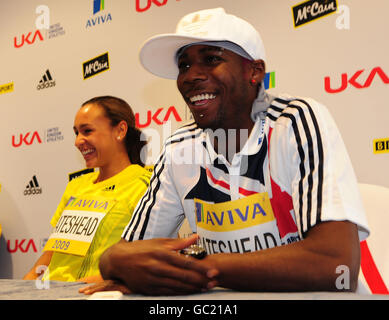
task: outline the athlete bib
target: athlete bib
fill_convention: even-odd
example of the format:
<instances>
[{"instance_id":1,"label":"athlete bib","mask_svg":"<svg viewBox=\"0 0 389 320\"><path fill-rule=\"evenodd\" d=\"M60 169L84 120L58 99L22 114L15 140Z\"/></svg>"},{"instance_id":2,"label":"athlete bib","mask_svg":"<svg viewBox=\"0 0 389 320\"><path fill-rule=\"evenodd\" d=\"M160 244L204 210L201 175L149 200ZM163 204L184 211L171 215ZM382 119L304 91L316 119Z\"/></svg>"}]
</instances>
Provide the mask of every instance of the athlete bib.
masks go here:
<instances>
[{"instance_id":1,"label":"athlete bib","mask_svg":"<svg viewBox=\"0 0 389 320\"><path fill-rule=\"evenodd\" d=\"M209 254L227 252L238 252L242 253L255 251L281 245L281 241L276 221L267 192L262 193L257 193L237 200L213 204L194 198L196 215L197 231L203 246Z\"/></svg>"},{"instance_id":2,"label":"athlete bib","mask_svg":"<svg viewBox=\"0 0 389 320\"><path fill-rule=\"evenodd\" d=\"M97 198L73 197L72 195L67 203L57 223L44 248L44 251L53 251L81 256L85 256L90 246L100 223L103 218L112 208L115 204L116 200L101 198Z\"/></svg>"}]
</instances>

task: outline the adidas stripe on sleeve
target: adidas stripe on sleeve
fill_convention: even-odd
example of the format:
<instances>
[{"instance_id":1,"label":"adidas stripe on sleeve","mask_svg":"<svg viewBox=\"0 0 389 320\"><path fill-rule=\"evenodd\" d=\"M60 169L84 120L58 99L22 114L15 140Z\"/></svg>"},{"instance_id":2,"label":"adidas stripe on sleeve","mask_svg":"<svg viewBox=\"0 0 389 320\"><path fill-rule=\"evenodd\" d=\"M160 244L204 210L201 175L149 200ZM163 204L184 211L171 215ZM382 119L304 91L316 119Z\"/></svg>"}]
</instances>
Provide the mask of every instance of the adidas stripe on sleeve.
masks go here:
<instances>
[{"instance_id":1,"label":"adidas stripe on sleeve","mask_svg":"<svg viewBox=\"0 0 389 320\"><path fill-rule=\"evenodd\" d=\"M322 221L339 220L349 220L361 226L367 225L364 217L363 208L361 204L355 176L352 165L340 134L331 116L325 107L310 99L296 99L288 101L276 98L269 116L274 121L274 127L271 133L271 140L269 153L270 169L270 176L285 190L292 196L293 206L297 226L303 239L310 229ZM360 226L360 236L365 237L367 230Z\"/></svg>"},{"instance_id":2,"label":"adidas stripe on sleeve","mask_svg":"<svg viewBox=\"0 0 389 320\"><path fill-rule=\"evenodd\" d=\"M160 237L175 237L184 219L184 210L172 176L171 158L172 147L176 144L186 139L192 139L198 136L201 130L193 123L176 131L165 143L164 148L155 165L153 174L151 178L149 188L139 202L135 210L132 218L130 222L123 232L122 237L128 241L146 239Z\"/></svg>"}]
</instances>

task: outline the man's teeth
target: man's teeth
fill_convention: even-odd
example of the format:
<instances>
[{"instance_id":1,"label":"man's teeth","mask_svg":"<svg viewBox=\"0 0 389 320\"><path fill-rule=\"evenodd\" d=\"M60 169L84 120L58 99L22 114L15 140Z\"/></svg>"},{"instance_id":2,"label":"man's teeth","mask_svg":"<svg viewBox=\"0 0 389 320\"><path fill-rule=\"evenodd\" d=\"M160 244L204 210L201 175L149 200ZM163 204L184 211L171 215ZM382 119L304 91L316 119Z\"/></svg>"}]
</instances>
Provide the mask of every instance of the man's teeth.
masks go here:
<instances>
[{"instance_id":1,"label":"man's teeth","mask_svg":"<svg viewBox=\"0 0 389 320\"><path fill-rule=\"evenodd\" d=\"M208 100L216 98L216 95L212 94L208 94L208 93L206 94L201 94L194 96L190 98L190 102L194 103L195 102L202 100Z\"/></svg>"},{"instance_id":2,"label":"man's teeth","mask_svg":"<svg viewBox=\"0 0 389 320\"><path fill-rule=\"evenodd\" d=\"M88 150L84 150L80 153L82 153L82 155L86 155L90 153L94 152L94 149L86 149Z\"/></svg>"}]
</instances>

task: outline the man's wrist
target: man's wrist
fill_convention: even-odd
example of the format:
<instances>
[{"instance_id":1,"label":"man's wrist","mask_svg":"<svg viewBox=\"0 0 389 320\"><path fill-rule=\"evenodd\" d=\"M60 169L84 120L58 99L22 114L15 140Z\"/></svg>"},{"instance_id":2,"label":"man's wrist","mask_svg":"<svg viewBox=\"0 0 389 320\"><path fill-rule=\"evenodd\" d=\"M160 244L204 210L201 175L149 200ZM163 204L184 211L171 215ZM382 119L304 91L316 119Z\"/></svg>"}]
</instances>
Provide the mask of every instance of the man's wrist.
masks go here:
<instances>
[{"instance_id":1,"label":"man's wrist","mask_svg":"<svg viewBox=\"0 0 389 320\"><path fill-rule=\"evenodd\" d=\"M115 269L113 265L112 253L113 247L110 247L102 254L100 260L99 265L100 273L102 277L104 280L113 279L114 277L113 273Z\"/></svg>"}]
</instances>

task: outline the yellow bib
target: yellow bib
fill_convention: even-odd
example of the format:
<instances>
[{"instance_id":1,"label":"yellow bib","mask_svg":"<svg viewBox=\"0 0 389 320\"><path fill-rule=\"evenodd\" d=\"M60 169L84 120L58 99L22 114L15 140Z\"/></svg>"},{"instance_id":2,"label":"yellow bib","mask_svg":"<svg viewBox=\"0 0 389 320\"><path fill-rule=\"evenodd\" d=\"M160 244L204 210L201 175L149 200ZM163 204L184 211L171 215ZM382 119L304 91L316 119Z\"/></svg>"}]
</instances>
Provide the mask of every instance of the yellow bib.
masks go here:
<instances>
[{"instance_id":1,"label":"yellow bib","mask_svg":"<svg viewBox=\"0 0 389 320\"><path fill-rule=\"evenodd\" d=\"M267 192L251 195L237 200L220 203L209 203L198 199L194 199L197 229L197 233L200 237L200 241L209 254L228 252L238 252L236 253L251 252L276 246L281 244L277 224Z\"/></svg>"},{"instance_id":2,"label":"yellow bib","mask_svg":"<svg viewBox=\"0 0 389 320\"><path fill-rule=\"evenodd\" d=\"M99 198L98 199L94 198L78 197L71 196L63 212L45 246L43 251L47 250L82 256L85 256L89 248L96 233L96 231L103 217L112 209L116 202L115 200Z\"/></svg>"},{"instance_id":3,"label":"yellow bib","mask_svg":"<svg viewBox=\"0 0 389 320\"><path fill-rule=\"evenodd\" d=\"M42 280L74 281L78 279L99 274L99 260L102 253L108 248L120 240L124 228L128 224L137 203L146 190L152 173L137 165L131 165L113 177L101 182L95 183L98 172L89 173L76 178L69 182L58 208L51 221L53 232L44 249L54 251L47 273Z\"/></svg>"}]
</instances>

